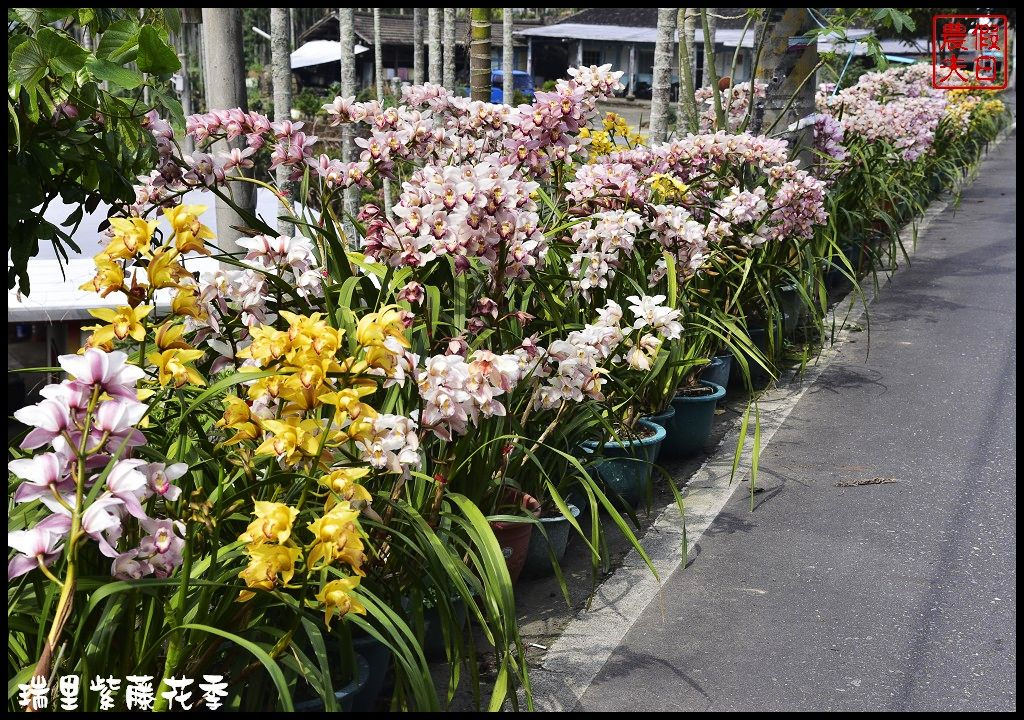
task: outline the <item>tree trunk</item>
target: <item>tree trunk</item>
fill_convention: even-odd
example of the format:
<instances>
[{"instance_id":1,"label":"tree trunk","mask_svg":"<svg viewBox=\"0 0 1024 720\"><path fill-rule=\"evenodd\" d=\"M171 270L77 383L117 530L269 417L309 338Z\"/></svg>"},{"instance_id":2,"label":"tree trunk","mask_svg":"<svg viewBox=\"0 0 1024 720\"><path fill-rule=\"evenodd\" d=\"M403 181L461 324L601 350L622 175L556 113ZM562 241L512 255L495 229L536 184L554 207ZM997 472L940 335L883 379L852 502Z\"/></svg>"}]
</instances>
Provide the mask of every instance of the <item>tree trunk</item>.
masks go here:
<instances>
[{"instance_id":1,"label":"tree trunk","mask_svg":"<svg viewBox=\"0 0 1024 720\"><path fill-rule=\"evenodd\" d=\"M443 65L442 61L441 36L441 9L432 7L428 9L429 62L429 82L433 84L442 84L443 80L442 71Z\"/></svg>"},{"instance_id":2,"label":"tree trunk","mask_svg":"<svg viewBox=\"0 0 1024 720\"><path fill-rule=\"evenodd\" d=\"M679 8L677 15L677 25L679 29L678 56L680 87L677 105L677 135L682 136L685 132L696 133L698 129L698 112L694 96L694 81L692 49L695 26L694 16L695 8Z\"/></svg>"},{"instance_id":3,"label":"tree trunk","mask_svg":"<svg viewBox=\"0 0 1024 720\"><path fill-rule=\"evenodd\" d=\"M667 136L668 116L668 108L670 95L672 46L676 20L676 11L670 8L658 8L658 14L653 76L650 124L650 142L664 142Z\"/></svg>"},{"instance_id":4,"label":"tree trunk","mask_svg":"<svg viewBox=\"0 0 1024 720\"><path fill-rule=\"evenodd\" d=\"M503 8L503 48L502 61L503 83L503 103L513 105L514 95L514 78L513 74L514 68L513 21L511 8Z\"/></svg>"},{"instance_id":5,"label":"tree trunk","mask_svg":"<svg viewBox=\"0 0 1024 720\"><path fill-rule=\"evenodd\" d=\"M717 27L718 19L713 12L716 9L703 9L702 20L706 19L709 32L709 37L705 37L704 42L705 69L710 63L711 69L705 71L703 79L703 86L706 87L712 85L712 74L717 79L718 75L717 62L717 58L715 50L715 35Z\"/></svg>"},{"instance_id":6,"label":"tree trunk","mask_svg":"<svg viewBox=\"0 0 1024 720\"><path fill-rule=\"evenodd\" d=\"M276 122L291 120L291 83L289 10L285 8L271 8L270 24L272 63L273 99L273 117ZM278 189L282 191L288 190L289 169L283 165L277 167L276 178ZM283 235L291 232L290 224L283 220L278 220L278 232Z\"/></svg>"},{"instance_id":7,"label":"tree trunk","mask_svg":"<svg viewBox=\"0 0 1024 720\"><path fill-rule=\"evenodd\" d=\"M413 84L421 86L424 82L424 55L423 12L422 8L414 8L413 13L414 44L413 55Z\"/></svg>"},{"instance_id":8,"label":"tree trunk","mask_svg":"<svg viewBox=\"0 0 1024 720\"><path fill-rule=\"evenodd\" d=\"M490 101L491 77L492 73L491 62L491 8L471 8L471 15L470 80L471 99L486 102Z\"/></svg>"},{"instance_id":9,"label":"tree trunk","mask_svg":"<svg viewBox=\"0 0 1024 720\"><path fill-rule=\"evenodd\" d=\"M780 135L789 142L791 147L803 147L797 156L803 168L809 167L814 161L812 146L813 121L802 128L787 129L799 121L812 115L815 109L815 92L817 84L814 77L818 64L817 42L812 36L803 49L798 50L790 46L790 39L806 35L814 26L808 13L804 9L788 8L770 8L764 20L767 33L760 65L757 69L756 79L767 83L766 96L755 109L752 134Z\"/></svg>"},{"instance_id":10,"label":"tree trunk","mask_svg":"<svg viewBox=\"0 0 1024 720\"><path fill-rule=\"evenodd\" d=\"M207 104L210 109L227 109L240 108L247 111L247 104L242 41L242 10L238 8L203 8L202 13L205 37L205 47L207 70ZM224 252L233 253L241 250L237 242L243 233L233 227L247 224L239 214L225 202L218 198L216 204L217 246ZM254 211L256 203L255 186L246 182L232 182L226 187L235 203L243 209ZM229 143L223 140L214 143L214 151L225 153L234 147L245 148L245 137L240 137Z\"/></svg>"},{"instance_id":11,"label":"tree trunk","mask_svg":"<svg viewBox=\"0 0 1024 720\"><path fill-rule=\"evenodd\" d=\"M339 8L340 63L340 95L345 98L352 97L356 95L353 13L353 8ZM353 132L351 124L342 124L342 162L353 162ZM354 216L357 211L357 198L358 188L347 188L343 193L344 213ZM350 234L353 229L351 223L346 222L346 228Z\"/></svg>"},{"instance_id":12,"label":"tree trunk","mask_svg":"<svg viewBox=\"0 0 1024 720\"><path fill-rule=\"evenodd\" d=\"M449 90L454 92L455 86L456 29L456 8L444 8L443 47L443 84Z\"/></svg>"},{"instance_id":13,"label":"tree trunk","mask_svg":"<svg viewBox=\"0 0 1024 720\"><path fill-rule=\"evenodd\" d=\"M373 15L374 41L374 68L375 88L377 99L382 104L384 100L385 86L383 70L383 54L380 31L380 12L379 8L373 8Z\"/></svg>"},{"instance_id":14,"label":"tree trunk","mask_svg":"<svg viewBox=\"0 0 1024 720\"><path fill-rule=\"evenodd\" d=\"M378 102L384 103L385 85L383 66L383 46L381 41L380 24L380 8L373 8L374 41L375 85ZM386 176L382 182L382 192L385 215L390 218L391 210L391 188L390 181Z\"/></svg>"}]
</instances>

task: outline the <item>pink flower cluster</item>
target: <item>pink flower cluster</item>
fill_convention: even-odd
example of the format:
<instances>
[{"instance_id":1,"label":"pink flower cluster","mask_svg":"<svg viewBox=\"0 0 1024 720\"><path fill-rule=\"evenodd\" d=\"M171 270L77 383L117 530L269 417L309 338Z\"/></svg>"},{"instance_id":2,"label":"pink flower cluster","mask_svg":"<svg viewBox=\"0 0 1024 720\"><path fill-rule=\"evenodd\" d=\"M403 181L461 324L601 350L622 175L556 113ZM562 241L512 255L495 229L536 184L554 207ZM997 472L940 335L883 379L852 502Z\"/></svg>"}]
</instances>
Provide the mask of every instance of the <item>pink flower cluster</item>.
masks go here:
<instances>
[{"instance_id":1,"label":"pink flower cluster","mask_svg":"<svg viewBox=\"0 0 1024 720\"><path fill-rule=\"evenodd\" d=\"M536 203L529 197L538 184L517 178L513 166L501 165L497 156L491 155L475 165L453 166L428 166L416 171L402 187L402 192L394 209L395 223L389 222L375 206L364 206L361 216L367 223L364 250L369 257L392 266L421 267L439 255L452 255L459 270L467 270L474 258L505 278L527 278L529 269L541 266L547 248L546 241L540 229Z\"/></svg>"},{"instance_id":2,"label":"pink flower cluster","mask_svg":"<svg viewBox=\"0 0 1024 720\"><path fill-rule=\"evenodd\" d=\"M566 339L553 341L543 353L534 373L535 377L546 379L540 388L538 397L540 407L547 409L557 408L564 402L581 402L587 397L599 401L605 400L602 390L605 381L602 363L612 357L624 338L621 327L622 311L618 304L609 299L604 308L598 310L599 320L595 323L585 325L582 330L570 332Z\"/></svg>"},{"instance_id":3,"label":"pink flower cluster","mask_svg":"<svg viewBox=\"0 0 1024 720\"><path fill-rule=\"evenodd\" d=\"M845 132L845 127L842 121L838 120L828 113L819 113L815 115L814 136L814 147L819 152L838 162L844 161L848 156L848 152L843 144Z\"/></svg>"},{"instance_id":4,"label":"pink flower cluster","mask_svg":"<svg viewBox=\"0 0 1024 720\"><path fill-rule=\"evenodd\" d=\"M33 527L8 533L8 545L17 551L8 566L8 580L29 572L40 563L49 566L59 557L69 534L79 496L86 497L107 468L103 489L81 512L81 527L85 536L96 542L101 553L112 560L111 574L122 579L137 579L146 575L167 578L181 562L184 541L178 534L184 530L180 523L149 517L142 503L158 497L174 502L182 491L172 483L188 470L184 462L168 466L137 459L123 459L123 455L146 441L136 426L147 412L147 406L137 400L136 382L144 376L142 369L127 363L127 354L90 348L82 355L63 355L58 360L71 379L42 388L43 401L16 411L15 418L32 428L20 446L31 451L49 445L49 451L9 462L9 471L24 481L13 495L16 503L38 500L52 512ZM136 519L142 539L135 548L117 550L129 517Z\"/></svg>"},{"instance_id":5,"label":"pink flower cluster","mask_svg":"<svg viewBox=\"0 0 1024 720\"><path fill-rule=\"evenodd\" d=\"M928 66L922 64L890 69L884 72L864 74L855 85L831 95L827 86L818 87L817 104L820 112L841 118L846 141L856 138L872 143L883 141L890 143L905 161L912 162L930 151L939 123L946 114L947 100L942 91L931 87Z\"/></svg>"},{"instance_id":6,"label":"pink flower cluster","mask_svg":"<svg viewBox=\"0 0 1024 720\"><path fill-rule=\"evenodd\" d=\"M727 126L728 131L736 131L747 116L750 104L751 86L750 82L734 84L721 93L722 106L726 113ZM704 105L699 114L698 120L701 133L714 132L716 120L712 87L706 86L696 90L694 94L698 106ZM762 99L766 97L767 84L762 82L754 82L754 98Z\"/></svg>"},{"instance_id":7,"label":"pink flower cluster","mask_svg":"<svg viewBox=\"0 0 1024 720\"><path fill-rule=\"evenodd\" d=\"M650 186L644 183L645 176L638 172L634 164L623 162L600 162L578 166L573 179L564 185L569 194L570 206L578 208L582 211L590 209L595 210L632 207L639 208L650 200Z\"/></svg>"},{"instance_id":8,"label":"pink flower cluster","mask_svg":"<svg viewBox=\"0 0 1024 720\"><path fill-rule=\"evenodd\" d=\"M511 134L505 141L505 147L509 155L508 162L516 164L535 177L549 177L552 171L550 163L563 161L580 149L578 133L588 122L596 107L597 102L623 86L619 81L623 73L619 71L611 71L611 64L600 66L570 68L570 79L558 80L554 92L536 92L534 103L517 108L517 120Z\"/></svg>"},{"instance_id":9,"label":"pink flower cluster","mask_svg":"<svg viewBox=\"0 0 1024 720\"><path fill-rule=\"evenodd\" d=\"M514 354L498 355L479 348L468 358L459 354L436 355L427 359L423 368L417 369L417 382L423 405L419 424L432 430L437 437L446 441L464 434L483 417L504 416L507 410L497 398L513 389L520 380L520 359Z\"/></svg>"},{"instance_id":10,"label":"pink flower cluster","mask_svg":"<svg viewBox=\"0 0 1024 720\"><path fill-rule=\"evenodd\" d=\"M269 272L280 276L295 289L300 296L305 298L322 295L323 273L316 265L312 242L304 236L274 236L258 235L240 240L238 244L248 251L244 259L252 262Z\"/></svg>"},{"instance_id":11,"label":"pink flower cluster","mask_svg":"<svg viewBox=\"0 0 1024 720\"><path fill-rule=\"evenodd\" d=\"M587 220L573 227L570 240L573 250L567 270L574 279L571 286L581 291L584 297L589 298L592 289L607 289L609 281L614 278L616 269L621 265L621 253L631 253L638 234L644 225L643 217L631 210L614 210L591 215Z\"/></svg>"},{"instance_id":12,"label":"pink flower cluster","mask_svg":"<svg viewBox=\"0 0 1024 720\"><path fill-rule=\"evenodd\" d=\"M673 254L677 270L681 274L694 272L702 265L707 256L709 235L707 227L694 219L690 212L684 207L675 205L654 205L650 207L653 215L652 232L651 236L666 250ZM661 280L667 271L664 258L660 258L648 279L652 285Z\"/></svg>"}]
</instances>

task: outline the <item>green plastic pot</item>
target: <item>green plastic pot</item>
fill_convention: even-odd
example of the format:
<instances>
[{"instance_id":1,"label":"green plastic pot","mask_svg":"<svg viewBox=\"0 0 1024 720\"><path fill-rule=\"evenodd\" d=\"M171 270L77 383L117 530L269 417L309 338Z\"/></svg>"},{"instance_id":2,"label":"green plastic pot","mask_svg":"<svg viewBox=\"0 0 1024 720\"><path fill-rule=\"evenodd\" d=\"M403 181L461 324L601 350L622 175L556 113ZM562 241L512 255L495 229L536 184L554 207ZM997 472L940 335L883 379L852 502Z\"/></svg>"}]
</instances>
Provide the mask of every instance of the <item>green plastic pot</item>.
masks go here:
<instances>
[{"instance_id":1,"label":"green plastic pot","mask_svg":"<svg viewBox=\"0 0 1024 720\"><path fill-rule=\"evenodd\" d=\"M707 381L725 387L729 382L733 360L731 353L726 355L715 356L705 367L701 373L700 380ZM675 408L673 406L673 416Z\"/></svg>"},{"instance_id":2,"label":"green plastic pot","mask_svg":"<svg viewBox=\"0 0 1024 720\"><path fill-rule=\"evenodd\" d=\"M725 394L725 390L722 386L702 380L701 385L713 388L714 392L707 395L694 397L678 395L671 401L677 411L668 431L665 443L665 452L675 459L691 456L703 451L710 439L717 403Z\"/></svg>"},{"instance_id":3,"label":"green plastic pot","mask_svg":"<svg viewBox=\"0 0 1024 720\"><path fill-rule=\"evenodd\" d=\"M652 422L641 419L638 424L654 433L648 437L620 442L609 440L604 442L586 441L581 444L585 452L592 453L600 451L602 458L596 465L597 472L603 484L621 503L634 508L638 507L650 482L652 466L662 444L666 437L666 429Z\"/></svg>"},{"instance_id":4,"label":"green plastic pot","mask_svg":"<svg viewBox=\"0 0 1024 720\"><path fill-rule=\"evenodd\" d=\"M540 518L544 534L535 529L531 538L523 571L523 577L546 577L554 574L554 569L551 562L551 552L559 563L565 556L570 535L571 525L566 517L559 512L555 515ZM580 509L574 505L569 504L569 510L573 518L577 518L580 514Z\"/></svg>"}]
</instances>

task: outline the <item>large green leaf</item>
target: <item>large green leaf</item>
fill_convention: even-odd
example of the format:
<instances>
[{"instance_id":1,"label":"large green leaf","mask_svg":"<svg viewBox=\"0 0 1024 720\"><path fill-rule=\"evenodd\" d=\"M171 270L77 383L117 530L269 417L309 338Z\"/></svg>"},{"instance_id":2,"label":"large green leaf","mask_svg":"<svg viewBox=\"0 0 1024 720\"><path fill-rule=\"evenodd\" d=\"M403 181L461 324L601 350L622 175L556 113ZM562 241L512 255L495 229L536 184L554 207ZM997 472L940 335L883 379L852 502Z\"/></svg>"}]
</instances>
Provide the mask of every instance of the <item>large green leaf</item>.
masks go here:
<instances>
[{"instance_id":1,"label":"large green leaf","mask_svg":"<svg viewBox=\"0 0 1024 720\"><path fill-rule=\"evenodd\" d=\"M35 39L31 39L20 44L12 53L9 70L10 79L24 86L27 90L31 91L47 73L47 57L43 49Z\"/></svg>"},{"instance_id":2,"label":"large green leaf","mask_svg":"<svg viewBox=\"0 0 1024 720\"><path fill-rule=\"evenodd\" d=\"M96 56L113 62L122 63L134 61L138 48L140 29L137 23L130 19L124 19L111 24L103 34L96 49Z\"/></svg>"},{"instance_id":3,"label":"large green leaf","mask_svg":"<svg viewBox=\"0 0 1024 720\"><path fill-rule=\"evenodd\" d=\"M130 90L139 87L144 81L142 74L135 70L120 65L101 58L91 58L86 65L97 81L106 81L123 89Z\"/></svg>"},{"instance_id":4,"label":"large green leaf","mask_svg":"<svg viewBox=\"0 0 1024 720\"><path fill-rule=\"evenodd\" d=\"M145 25L139 33L139 52L137 60L138 66L142 72L160 75L172 73L180 69L180 62L173 50L154 26Z\"/></svg>"},{"instance_id":5,"label":"large green leaf","mask_svg":"<svg viewBox=\"0 0 1024 720\"><path fill-rule=\"evenodd\" d=\"M88 56L88 52L66 35L47 27L39 30L36 36L36 40L47 59L48 65L56 72L61 75L77 73L84 65Z\"/></svg>"}]
</instances>

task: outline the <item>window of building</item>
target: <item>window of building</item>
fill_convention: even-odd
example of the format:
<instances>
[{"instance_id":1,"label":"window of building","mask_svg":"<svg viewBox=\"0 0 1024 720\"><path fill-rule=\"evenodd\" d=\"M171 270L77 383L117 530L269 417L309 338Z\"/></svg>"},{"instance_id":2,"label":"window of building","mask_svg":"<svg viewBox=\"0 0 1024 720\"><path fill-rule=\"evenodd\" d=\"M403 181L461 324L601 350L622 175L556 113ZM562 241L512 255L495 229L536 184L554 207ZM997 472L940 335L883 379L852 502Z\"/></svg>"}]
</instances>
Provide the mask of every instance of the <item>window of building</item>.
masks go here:
<instances>
[{"instance_id":1,"label":"window of building","mask_svg":"<svg viewBox=\"0 0 1024 720\"><path fill-rule=\"evenodd\" d=\"M585 49L582 54L582 63L585 67L593 65L601 65L601 54L600 50L587 50Z\"/></svg>"}]
</instances>

